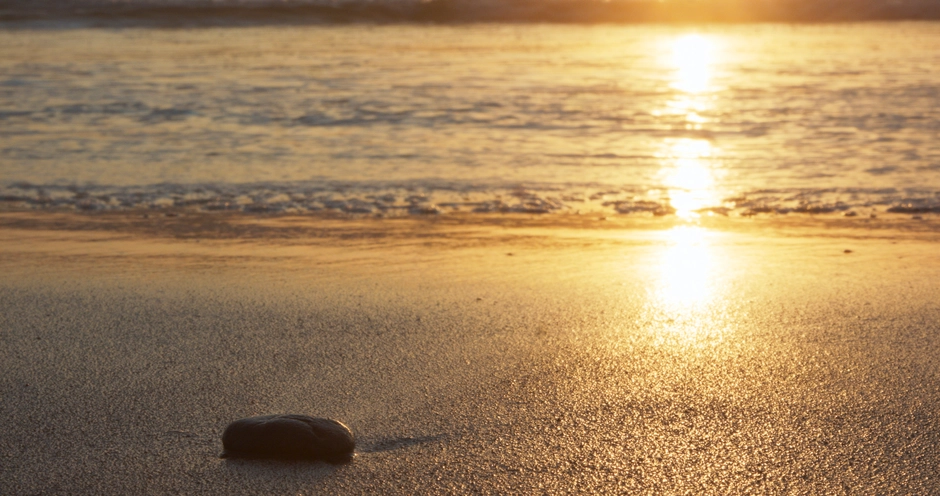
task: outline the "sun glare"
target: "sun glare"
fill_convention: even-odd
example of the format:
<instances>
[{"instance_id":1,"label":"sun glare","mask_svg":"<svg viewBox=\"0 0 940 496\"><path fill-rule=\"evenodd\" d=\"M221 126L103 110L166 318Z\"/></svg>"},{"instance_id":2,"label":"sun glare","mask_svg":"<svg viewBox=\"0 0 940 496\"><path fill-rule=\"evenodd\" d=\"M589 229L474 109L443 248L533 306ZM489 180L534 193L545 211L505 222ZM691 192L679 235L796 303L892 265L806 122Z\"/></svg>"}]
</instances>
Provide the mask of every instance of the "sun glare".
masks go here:
<instances>
[{"instance_id":1,"label":"sun glare","mask_svg":"<svg viewBox=\"0 0 940 496\"><path fill-rule=\"evenodd\" d=\"M654 282L647 309L651 320L657 324L649 328L661 342L681 345L714 343L722 340L727 330L723 317L721 295L723 272L727 268L713 243L717 234L701 227L685 225L662 232L664 247L657 253L656 262L652 265Z\"/></svg>"},{"instance_id":2,"label":"sun glare","mask_svg":"<svg viewBox=\"0 0 940 496\"><path fill-rule=\"evenodd\" d=\"M660 282L658 290L659 301L666 309L681 310L707 302L710 295L709 275L714 264L712 255L707 239L707 231L701 228L689 226L682 226L667 231L668 245L662 253L660 265Z\"/></svg>"},{"instance_id":3,"label":"sun glare","mask_svg":"<svg viewBox=\"0 0 940 496\"><path fill-rule=\"evenodd\" d=\"M689 93L701 93L707 89L711 79L714 47L710 40L700 35L690 34L676 39L673 44L672 63L676 70L677 76L673 88Z\"/></svg>"},{"instance_id":4,"label":"sun glare","mask_svg":"<svg viewBox=\"0 0 940 496\"><path fill-rule=\"evenodd\" d=\"M710 164L715 151L710 141L698 139L676 139L664 141L664 150L660 155L663 165L661 172L663 176L663 184L667 187L670 205L674 208L678 217L689 220L699 215L698 211L720 203L720 198L715 189L715 172Z\"/></svg>"},{"instance_id":5,"label":"sun glare","mask_svg":"<svg viewBox=\"0 0 940 496\"><path fill-rule=\"evenodd\" d=\"M687 220L698 217L701 210L720 204L720 196L716 187L716 169L717 151L708 139L678 138L671 137L663 140L662 150L658 155L662 164L660 175L667 192L670 205L678 217ZM657 115L671 115L685 122L681 124L686 131L699 131L707 128L710 118L708 114L714 106L716 97L711 87L712 72L716 54L715 44L710 38L697 34L687 34L670 40L671 58L665 56L662 63L674 71L673 81L670 86L676 91L663 109L657 111Z\"/></svg>"}]
</instances>

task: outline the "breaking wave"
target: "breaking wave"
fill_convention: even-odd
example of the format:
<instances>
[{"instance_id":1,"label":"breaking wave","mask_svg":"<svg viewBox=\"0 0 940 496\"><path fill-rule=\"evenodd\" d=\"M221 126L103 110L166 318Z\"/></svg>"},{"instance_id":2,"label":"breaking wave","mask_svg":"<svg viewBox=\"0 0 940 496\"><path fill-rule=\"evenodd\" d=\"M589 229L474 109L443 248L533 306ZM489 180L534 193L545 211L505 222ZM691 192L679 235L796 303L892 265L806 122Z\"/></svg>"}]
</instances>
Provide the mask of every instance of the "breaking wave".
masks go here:
<instances>
[{"instance_id":1,"label":"breaking wave","mask_svg":"<svg viewBox=\"0 0 940 496\"><path fill-rule=\"evenodd\" d=\"M250 214L304 214L321 212L339 215L389 217L419 215L444 215L458 213L576 214L670 216L677 214L667 191L638 187L611 188L594 185L552 185L548 184L500 185L465 184L427 181L423 183L398 184L375 182L312 182L233 184L162 184L146 186L64 185L40 185L20 182L0 185L0 209L74 210L79 211L163 211L238 212ZM695 210L700 214L742 217L761 215L827 215L858 216L940 214L940 191L918 190L848 188L844 189L764 189L741 193Z\"/></svg>"}]
</instances>

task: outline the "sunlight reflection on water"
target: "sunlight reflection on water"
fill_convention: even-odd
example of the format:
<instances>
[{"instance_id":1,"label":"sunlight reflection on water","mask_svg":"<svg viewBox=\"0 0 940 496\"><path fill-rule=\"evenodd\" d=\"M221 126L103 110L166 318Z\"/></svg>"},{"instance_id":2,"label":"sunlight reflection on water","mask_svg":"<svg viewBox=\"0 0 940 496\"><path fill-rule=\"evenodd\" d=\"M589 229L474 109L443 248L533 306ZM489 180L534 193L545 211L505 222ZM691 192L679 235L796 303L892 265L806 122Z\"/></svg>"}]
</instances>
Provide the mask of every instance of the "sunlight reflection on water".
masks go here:
<instances>
[{"instance_id":1,"label":"sunlight reflection on water","mask_svg":"<svg viewBox=\"0 0 940 496\"><path fill-rule=\"evenodd\" d=\"M712 205L720 204L721 196L716 189L715 175L712 169L712 160L717 151L708 139L668 138L662 142L663 151L656 155L661 159L661 175L668 190L669 201L677 216L686 220L699 216L696 211ZM717 55L716 44L712 39L696 34L687 34L671 41L671 58L664 63L672 66L675 72L671 87L683 92L667 103L666 113L684 116L687 130L701 130L707 119L701 116L714 106L714 99L710 94L713 68Z\"/></svg>"},{"instance_id":2,"label":"sunlight reflection on water","mask_svg":"<svg viewBox=\"0 0 940 496\"><path fill-rule=\"evenodd\" d=\"M936 59L940 49L940 29L933 23L798 26L520 25L354 25L149 29L0 29L0 199L26 207L116 211L168 207L256 214L333 212L352 215L396 216L458 213L585 214L682 217L694 222L698 210L731 214L846 213L859 218L897 206L904 213L937 212L940 185Z\"/></svg>"},{"instance_id":3,"label":"sunlight reflection on water","mask_svg":"<svg viewBox=\"0 0 940 496\"><path fill-rule=\"evenodd\" d=\"M684 139L668 139L663 142L664 151L658 155L662 161L661 172L663 183L668 189L670 205L674 208L678 217L688 220L698 216L698 210L721 203L722 197L716 189L715 172L712 167L712 158L716 151L709 140L682 138Z\"/></svg>"},{"instance_id":4,"label":"sunlight reflection on water","mask_svg":"<svg viewBox=\"0 0 940 496\"><path fill-rule=\"evenodd\" d=\"M676 78L671 87L689 93L700 93L708 89L712 74L712 66L715 55L715 48L712 40L697 34L688 34L673 41L672 62L676 69Z\"/></svg>"}]
</instances>

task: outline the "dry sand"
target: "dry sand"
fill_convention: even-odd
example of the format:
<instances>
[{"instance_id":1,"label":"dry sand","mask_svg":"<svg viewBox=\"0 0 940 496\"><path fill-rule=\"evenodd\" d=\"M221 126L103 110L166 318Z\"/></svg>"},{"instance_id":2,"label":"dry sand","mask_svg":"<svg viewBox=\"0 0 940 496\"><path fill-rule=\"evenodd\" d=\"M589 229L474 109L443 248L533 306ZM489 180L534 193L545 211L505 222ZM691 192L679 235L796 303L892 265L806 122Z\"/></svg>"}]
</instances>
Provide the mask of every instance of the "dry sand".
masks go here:
<instances>
[{"instance_id":1,"label":"dry sand","mask_svg":"<svg viewBox=\"0 0 940 496\"><path fill-rule=\"evenodd\" d=\"M700 228L645 221L599 222L546 229L539 220L457 221L348 221L220 216L161 216L0 213L0 494L429 494L452 493L767 494L940 494L940 243L933 231L858 223L841 230L821 221L809 226L750 223ZM299 413L340 419L358 436L357 457L348 465L220 460L222 429L235 418L272 413Z\"/></svg>"}]
</instances>

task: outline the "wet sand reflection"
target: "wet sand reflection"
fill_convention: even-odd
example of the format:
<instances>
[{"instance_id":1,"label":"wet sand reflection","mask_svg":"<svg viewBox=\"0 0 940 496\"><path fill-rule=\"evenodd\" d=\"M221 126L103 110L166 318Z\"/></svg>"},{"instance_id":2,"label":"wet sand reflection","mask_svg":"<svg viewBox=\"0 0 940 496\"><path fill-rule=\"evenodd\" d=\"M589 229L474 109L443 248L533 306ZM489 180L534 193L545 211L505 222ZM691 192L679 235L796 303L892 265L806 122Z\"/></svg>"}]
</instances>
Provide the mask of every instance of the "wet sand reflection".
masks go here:
<instances>
[{"instance_id":1,"label":"wet sand reflection","mask_svg":"<svg viewBox=\"0 0 940 496\"><path fill-rule=\"evenodd\" d=\"M722 341L726 335L727 321L725 296L722 286L726 280L727 258L718 252L721 246L713 242L713 237L721 235L696 226L678 226L663 233L664 248L658 252L656 261L652 264L653 276L646 308L648 320L654 324L648 327L655 335L653 340L661 344L694 345L707 345Z\"/></svg>"}]
</instances>

